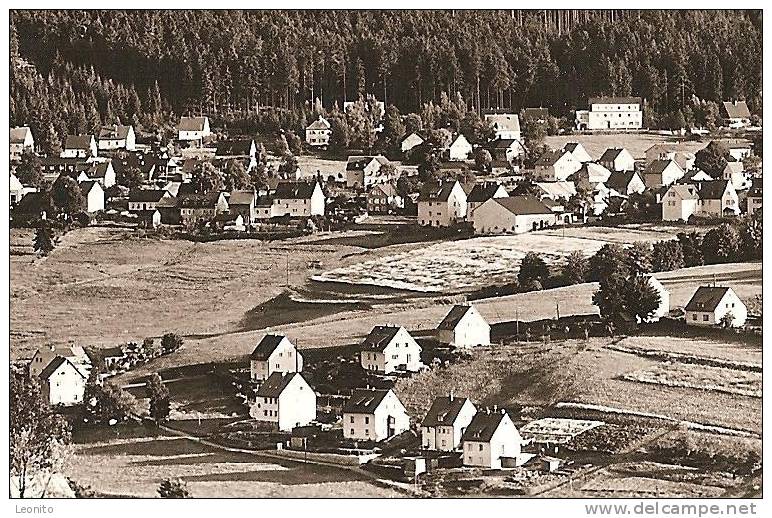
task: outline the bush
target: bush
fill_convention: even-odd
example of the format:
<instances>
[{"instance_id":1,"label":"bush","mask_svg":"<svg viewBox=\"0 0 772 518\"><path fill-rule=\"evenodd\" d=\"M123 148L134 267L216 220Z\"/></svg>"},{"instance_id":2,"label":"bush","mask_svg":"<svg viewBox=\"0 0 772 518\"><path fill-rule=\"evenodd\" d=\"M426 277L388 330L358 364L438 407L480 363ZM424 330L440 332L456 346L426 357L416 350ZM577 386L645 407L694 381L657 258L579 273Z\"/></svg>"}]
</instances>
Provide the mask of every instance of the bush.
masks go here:
<instances>
[{"instance_id":1,"label":"bush","mask_svg":"<svg viewBox=\"0 0 772 518\"><path fill-rule=\"evenodd\" d=\"M186 484L186 482L181 479L171 480L173 479L164 479L159 486L158 493L161 498L190 498L191 496Z\"/></svg>"},{"instance_id":2,"label":"bush","mask_svg":"<svg viewBox=\"0 0 772 518\"><path fill-rule=\"evenodd\" d=\"M167 333L162 336L161 342L161 349L163 354L169 354L179 349L185 343L182 337L174 333Z\"/></svg>"}]
</instances>

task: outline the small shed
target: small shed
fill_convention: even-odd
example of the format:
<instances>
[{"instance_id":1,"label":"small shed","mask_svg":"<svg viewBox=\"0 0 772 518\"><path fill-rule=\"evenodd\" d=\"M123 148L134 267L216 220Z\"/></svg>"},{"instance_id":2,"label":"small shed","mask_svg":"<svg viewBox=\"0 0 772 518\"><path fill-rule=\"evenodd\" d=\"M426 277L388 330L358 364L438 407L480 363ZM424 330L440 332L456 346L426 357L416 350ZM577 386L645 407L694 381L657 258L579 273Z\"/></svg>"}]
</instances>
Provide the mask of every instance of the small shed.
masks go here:
<instances>
[{"instance_id":1,"label":"small shed","mask_svg":"<svg viewBox=\"0 0 772 518\"><path fill-rule=\"evenodd\" d=\"M562 460L558 458L549 456L542 456L540 459L540 467L542 471L549 473L556 471L560 466Z\"/></svg>"}]
</instances>

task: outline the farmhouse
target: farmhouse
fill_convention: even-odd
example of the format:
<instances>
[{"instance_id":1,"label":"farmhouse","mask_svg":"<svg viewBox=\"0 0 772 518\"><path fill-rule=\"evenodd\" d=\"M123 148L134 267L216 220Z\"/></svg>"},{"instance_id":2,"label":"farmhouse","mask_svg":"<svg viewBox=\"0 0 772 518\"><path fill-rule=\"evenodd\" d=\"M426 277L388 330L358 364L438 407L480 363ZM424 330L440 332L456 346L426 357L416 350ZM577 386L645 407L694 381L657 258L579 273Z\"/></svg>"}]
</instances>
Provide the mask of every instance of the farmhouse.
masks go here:
<instances>
[{"instance_id":1,"label":"farmhouse","mask_svg":"<svg viewBox=\"0 0 772 518\"><path fill-rule=\"evenodd\" d=\"M470 348L482 345L490 345L490 326L475 307L471 305L455 305L440 323L437 328L437 340L441 343L448 344L460 348Z\"/></svg>"},{"instance_id":2,"label":"farmhouse","mask_svg":"<svg viewBox=\"0 0 772 518\"><path fill-rule=\"evenodd\" d=\"M535 230L543 229L556 224L556 217L552 210L545 205L536 197L530 195L501 198L494 198L485 202L476 209L472 215L472 221L475 234L517 234Z\"/></svg>"},{"instance_id":3,"label":"farmhouse","mask_svg":"<svg viewBox=\"0 0 772 518\"><path fill-rule=\"evenodd\" d=\"M20 160L24 151L34 151L34 139L30 128L25 126L21 127L14 127L10 129L10 137L9 146L10 158L11 162Z\"/></svg>"},{"instance_id":4,"label":"farmhouse","mask_svg":"<svg viewBox=\"0 0 772 518\"><path fill-rule=\"evenodd\" d=\"M581 163L591 162L592 158L586 150L581 143L575 142L570 142L565 144L562 149L572 154L575 160Z\"/></svg>"},{"instance_id":5,"label":"farmhouse","mask_svg":"<svg viewBox=\"0 0 772 518\"><path fill-rule=\"evenodd\" d=\"M360 440L382 441L399 434L409 429L409 417L403 404L392 390L374 389L355 389L351 397L345 404L343 408L343 431L345 439Z\"/></svg>"},{"instance_id":6,"label":"farmhouse","mask_svg":"<svg viewBox=\"0 0 772 518\"><path fill-rule=\"evenodd\" d=\"M252 190L232 190L228 199L229 212L233 215L239 215L243 218L243 222L250 225L257 217L256 211L257 193L253 188Z\"/></svg>"},{"instance_id":7,"label":"farmhouse","mask_svg":"<svg viewBox=\"0 0 772 518\"><path fill-rule=\"evenodd\" d=\"M58 346L50 345L48 346L40 347L33 356L29 364L29 372L32 377L39 376L52 360L58 356L65 358L77 366L88 375L90 371L92 362L82 346Z\"/></svg>"},{"instance_id":8,"label":"farmhouse","mask_svg":"<svg viewBox=\"0 0 772 518\"><path fill-rule=\"evenodd\" d=\"M566 181L570 176L581 168L582 164L574 158L573 154L567 151L561 150L553 150L545 153L535 162L534 169L534 175L537 180L542 181Z\"/></svg>"},{"instance_id":9,"label":"farmhouse","mask_svg":"<svg viewBox=\"0 0 772 518\"><path fill-rule=\"evenodd\" d=\"M416 372L423 367L420 356L422 348L408 332L405 328L400 326L387 325L374 327L361 344L360 363L363 369L384 374L390 374L397 371L405 371Z\"/></svg>"},{"instance_id":10,"label":"farmhouse","mask_svg":"<svg viewBox=\"0 0 772 518\"><path fill-rule=\"evenodd\" d=\"M462 435L463 459L464 466L482 467L492 469L500 469L506 465L515 465L521 453L522 438L510 417L504 409L498 411L495 407L492 411L488 409L478 411Z\"/></svg>"},{"instance_id":11,"label":"farmhouse","mask_svg":"<svg viewBox=\"0 0 772 518\"><path fill-rule=\"evenodd\" d=\"M493 160L511 163L512 162L523 153L523 146L519 140L511 139L497 139L489 144L488 148L492 156Z\"/></svg>"},{"instance_id":12,"label":"farmhouse","mask_svg":"<svg viewBox=\"0 0 772 518\"><path fill-rule=\"evenodd\" d=\"M79 185L85 199L86 204L85 209L86 212L91 213L104 210L105 206L104 195L104 190L98 182L92 180L79 182Z\"/></svg>"},{"instance_id":13,"label":"farmhouse","mask_svg":"<svg viewBox=\"0 0 772 518\"><path fill-rule=\"evenodd\" d=\"M641 97L597 97L588 99L589 110L576 110L576 127L581 130L603 130L616 129L621 130L640 129L642 125Z\"/></svg>"},{"instance_id":14,"label":"farmhouse","mask_svg":"<svg viewBox=\"0 0 772 518\"><path fill-rule=\"evenodd\" d=\"M577 188L591 191L596 189L599 184L604 184L608 180L612 173L605 167L599 164L591 162L587 162L582 164L580 169L575 172L571 177L572 180Z\"/></svg>"},{"instance_id":15,"label":"farmhouse","mask_svg":"<svg viewBox=\"0 0 772 518\"><path fill-rule=\"evenodd\" d=\"M644 171L644 181L647 188L654 189L663 186L668 186L679 180L684 176L684 172L678 164L673 159L656 159L649 164Z\"/></svg>"},{"instance_id":16,"label":"farmhouse","mask_svg":"<svg viewBox=\"0 0 772 518\"><path fill-rule=\"evenodd\" d=\"M495 139L506 140L521 140L521 131L519 118L517 114L510 114L504 113L502 114L486 114L484 117L485 121L491 125L495 133Z\"/></svg>"},{"instance_id":17,"label":"farmhouse","mask_svg":"<svg viewBox=\"0 0 772 518\"><path fill-rule=\"evenodd\" d=\"M503 186L494 182L487 182L482 184L475 184L474 186L467 196L467 215L471 217L471 215L476 208L489 199L507 197L509 194Z\"/></svg>"},{"instance_id":18,"label":"farmhouse","mask_svg":"<svg viewBox=\"0 0 772 518\"><path fill-rule=\"evenodd\" d=\"M326 198L321 186L318 182L314 181L310 183L302 181L298 182L287 182L279 182L272 197L272 216L309 217L318 215L320 216L324 215L326 202Z\"/></svg>"},{"instance_id":19,"label":"farmhouse","mask_svg":"<svg viewBox=\"0 0 772 518\"><path fill-rule=\"evenodd\" d=\"M635 158L624 148L607 148L597 162L611 171L630 171L635 169Z\"/></svg>"},{"instance_id":20,"label":"farmhouse","mask_svg":"<svg viewBox=\"0 0 772 518\"><path fill-rule=\"evenodd\" d=\"M473 149L471 145L463 134L458 134L453 140L447 149L447 159L450 161L463 161L468 159Z\"/></svg>"},{"instance_id":21,"label":"farmhouse","mask_svg":"<svg viewBox=\"0 0 772 518\"><path fill-rule=\"evenodd\" d=\"M375 214L387 214L396 209L404 208L404 199L397 191L396 186L392 183L385 183L372 186L367 193L367 199L368 213Z\"/></svg>"},{"instance_id":22,"label":"farmhouse","mask_svg":"<svg viewBox=\"0 0 772 518\"><path fill-rule=\"evenodd\" d=\"M136 146L136 140L133 126L129 125L115 125L101 127L98 137L98 149L108 151L108 150L123 149L133 151Z\"/></svg>"},{"instance_id":23,"label":"farmhouse","mask_svg":"<svg viewBox=\"0 0 772 518\"><path fill-rule=\"evenodd\" d=\"M250 355L250 376L252 380L258 381L267 379L273 373L282 373L303 372L303 356L285 335L266 334L261 340Z\"/></svg>"},{"instance_id":24,"label":"farmhouse","mask_svg":"<svg viewBox=\"0 0 772 518\"><path fill-rule=\"evenodd\" d=\"M418 211L417 220L420 225L427 226L446 227L458 222L463 221L467 213L467 195L462 186L458 181L453 180L444 182L440 185L428 182L424 185L418 198Z\"/></svg>"},{"instance_id":25,"label":"farmhouse","mask_svg":"<svg viewBox=\"0 0 772 518\"><path fill-rule=\"evenodd\" d=\"M623 195L628 196L632 194L639 194L644 192L646 188L645 182L639 171L628 171L624 172L613 172L605 182L605 186Z\"/></svg>"},{"instance_id":26,"label":"farmhouse","mask_svg":"<svg viewBox=\"0 0 772 518\"><path fill-rule=\"evenodd\" d=\"M477 411L473 403L467 398L455 397L451 391L449 395L435 398L429 410L421 423L421 434L422 448L426 450L451 451L458 449L461 444L461 438L464 432L474 417Z\"/></svg>"},{"instance_id":27,"label":"farmhouse","mask_svg":"<svg viewBox=\"0 0 772 518\"><path fill-rule=\"evenodd\" d=\"M730 287L700 286L685 307L685 320L688 325L702 326L725 325L732 327L740 327L744 325L747 318L747 309L745 305Z\"/></svg>"},{"instance_id":28,"label":"farmhouse","mask_svg":"<svg viewBox=\"0 0 772 518\"><path fill-rule=\"evenodd\" d=\"M204 116L200 117L190 117L182 116L177 126L178 134L178 140L185 142L196 142L201 143L204 139L212 135L208 117Z\"/></svg>"},{"instance_id":29,"label":"farmhouse","mask_svg":"<svg viewBox=\"0 0 772 518\"><path fill-rule=\"evenodd\" d=\"M349 188L366 188L378 183L385 183L393 181L397 178L396 172L392 169L382 170L389 162L387 158L382 155L375 156L349 156L347 161L346 170L346 186Z\"/></svg>"},{"instance_id":30,"label":"farmhouse","mask_svg":"<svg viewBox=\"0 0 772 518\"><path fill-rule=\"evenodd\" d=\"M172 196L166 189L142 189L134 188L129 191L128 210L132 212L147 210L155 210L157 207L161 199L167 198L171 198Z\"/></svg>"},{"instance_id":31,"label":"farmhouse","mask_svg":"<svg viewBox=\"0 0 772 518\"><path fill-rule=\"evenodd\" d=\"M256 392L256 398L250 409L250 416L260 422L272 423L279 431L290 431L297 427L307 425L316 419L316 395L314 391L301 374L296 372L283 373L273 372L268 378L261 383Z\"/></svg>"},{"instance_id":32,"label":"farmhouse","mask_svg":"<svg viewBox=\"0 0 772 518\"><path fill-rule=\"evenodd\" d=\"M417 132L413 132L408 135L401 141L400 148L402 153L406 153L415 147L420 145L424 143L425 139Z\"/></svg>"},{"instance_id":33,"label":"farmhouse","mask_svg":"<svg viewBox=\"0 0 772 518\"><path fill-rule=\"evenodd\" d=\"M329 144L330 137L332 133L331 126L328 120L320 115L319 115L318 119L306 127L305 132L305 139L307 144L312 147L321 148L326 148Z\"/></svg>"},{"instance_id":34,"label":"farmhouse","mask_svg":"<svg viewBox=\"0 0 772 518\"><path fill-rule=\"evenodd\" d=\"M78 158L83 159L96 157L98 152L97 149L97 145L93 135L67 135L63 148L60 154L60 158Z\"/></svg>"},{"instance_id":35,"label":"farmhouse","mask_svg":"<svg viewBox=\"0 0 772 518\"><path fill-rule=\"evenodd\" d=\"M61 356L56 356L42 371L39 375L41 383L41 390L43 397L47 403L53 406L59 405L68 406L82 403L89 372L84 372L78 365Z\"/></svg>"},{"instance_id":36,"label":"farmhouse","mask_svg":"<svg viewBox=\"0 0 772 518\"><path fill-rule=\"evenodd\" d=\"M663 221L688 221L689 217L696 213L699 200L698 189L694 185L688 184L671 184L662 199L662 217Z\"/></svg>"},{"instance_id":37,"label":"farmhouse","mask_svg":"<svg viewBox=\"0 0 772 518\"><path fill-rule=\"evenodd\" d=\"M750 126L750 119L751 115L748 107L745 101L732 100L723 102L721 108L721 116L726 126L735 129Z\"/></svg>"},{"instance_id":38,"label":"farmhouse","mask_svg":"<svg viewBox=\"0 0 772 518\"><path fill-rule=\"evenodd\" d=\"M732 183L726 180L718 180L714 181L701 183L698 192L699 199L697 211L698 215L713 217L736 216L740 213L738 196Z\"/></svg>"},{"instance_id":39,"label":"farmhouse","mask_svg":"<svg viewBox=\"0 0 772 518\"><path fill-rule=\"evenodd\" d=\"M217 191L206 194L181 194L177 199L180 212L180 222L185 225L201 221L212 221L217 214L228 211L228 204L223 192L215 192Z\"/></svg>"}]
</instances>

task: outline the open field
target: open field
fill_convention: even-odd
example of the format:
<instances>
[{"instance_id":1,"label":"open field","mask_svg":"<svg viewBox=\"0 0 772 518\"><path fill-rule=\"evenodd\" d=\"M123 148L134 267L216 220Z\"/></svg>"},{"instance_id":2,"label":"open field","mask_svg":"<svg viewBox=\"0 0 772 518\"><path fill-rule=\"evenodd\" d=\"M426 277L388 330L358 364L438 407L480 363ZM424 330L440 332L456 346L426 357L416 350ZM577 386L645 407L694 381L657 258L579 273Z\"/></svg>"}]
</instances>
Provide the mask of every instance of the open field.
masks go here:
<instances>
[{"instance_id":1,"label":"open field","mask_svg":"<svg viewBox=\"0 0 772 518\"><path fill-rule=\"evenodd\" d=\"M624 147L637 159L645 159L645 151L653 145L660 143L673 143L678 141L674 138L666 136L642 133L619 133L615 134L581 134L554 136L546 136L545 144L554 149L562 148L568 142L580 142L592 158L597 160L607 148L618 147ZM705 147L708 142L690 141L681 142L680 148L686 151L695 152Z\"/></svg>"}]
</instances>

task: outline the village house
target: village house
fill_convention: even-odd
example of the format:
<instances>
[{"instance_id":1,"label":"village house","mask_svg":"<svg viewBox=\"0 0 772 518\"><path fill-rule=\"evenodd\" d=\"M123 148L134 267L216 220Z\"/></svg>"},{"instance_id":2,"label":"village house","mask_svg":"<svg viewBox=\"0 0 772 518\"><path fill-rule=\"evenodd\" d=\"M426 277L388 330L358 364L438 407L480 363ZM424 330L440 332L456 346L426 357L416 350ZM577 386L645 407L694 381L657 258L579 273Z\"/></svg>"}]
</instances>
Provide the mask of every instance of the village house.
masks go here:
<instances>
[{"instance_id":1,"label":"village house","mask_svg":"<svg viewBox=\"0 0 772 518\"><path fill-rule=\"evenodd\" d=\"M303 372L303 356L285 335L266 334L261 340L250 355L250 376L253 381L259 381L267 379L273 373L282 373Z\"/></svg>"},{"instance_id":2,"label":"village house","mask_svg":"<svg viewBox=\"0 0 772 518\"><path fill-rule=\"evenodd\" d=\"M42 395L45 401L52 406L60 405L69 406L80 404L83 400L86 384L88 377L88 372L83 372L79 366L63 356L56 356L42 371L39 375Z\"/></svg>"},{"instance_id":3,"label":"village house","mask_svg":"<svg viewBox=\"0 0 772 518\"><path fill-rule=\"evenodd\" d=\"M576 127L581 130L607 130L611 129L622 130L633 130L642 128L642 101L640 97L596 97L588 99L589 110L576 110Z\"/></svg>"},{"instance_id":4,"label":"village house","mask_svg":"<svg viewBox=\"0 0 772 518\"><path fill-rule=\"evenodd\" d=\"M493 160L510 163L523 153L523 146L519 140L511 139L498 139L491 142L488 146L488 148L492 156Z\"/></svg>"},{"instance_id":5,"label":"village house","mask_svg":"<svg viewBox=\"0 0 772 518\"><path fill-rule=\"evenodd\" d=\"M626 196L634 194L640 194L644 192L646 188L645 182L641 174L637 171L627 171L625 172L613 172L608 178L605 183L606 187Z\"/></svg>"},{"instance_id":6,"label":"village house","mask_svg":"<svg viewBox=\"0 0 772 518\"><path fill-rule=\"evenodd\" d=\"M251 225L257 218L256 210L257 192L253 189L249 190L232 190L228 198L229 211L231 215L238 215L242 216L244 224Z\"/></svg>"},{"instance_id":7,"label":"village house","mask_svg":"<svg viewBox=\"0 0 772 518\"><path fill-rule=\"evenodd\" d=\"M24 195L25 191L24 187L18 179L15 174L11 173L9 181L10 207L12 207L18 203Z\"/></svg>"},{"instance_id":8,"label":"village house","mask_svg":"<svg viewBox=\"0 0 772 518\"><path fill-rule=\"evenodd\" d=\"M746 200L747 202L747 214L752 217L756 211L760 211L762 208L763 195L762 190L762 178L753 178L752 185L747 194Z\"/></svg>"},{"instance_id":9,"label":"village house","mask_svg":"<svg viewBox=\"0 0 772 518\"><path fill-rule=\"evenodd\" d=\"M317 415L316 400L316 393L300 373L296 372L281 373L275 371L261 383L256 392L256 398L250 409L250 416L259 422L270 423L280 431L291 431L297 427L307 425L315 420Z\"/></svg>"},{"instance_id":10,"label":"village house","mask_svg":"<svg viewBox=\"0 0 772 518\"><path fill-rule=\"evenodd\" d=\"M92 367L92 361L82 346L63 346L47 345L37 349L30 362L28 368L31 377L39 377L45 368L57 357L64 357L88 375Z\"/></svg>"},{"instance_id":11,"label":"village house","mask_svg":"<svg viewBox=\"0 0 772 518\"><path fill-rule=\"evenodd\" d=\"M387 214L395 210L404 208L404 200L397 190L393 183L384 183L374 185L368 190L367 197L367 201L368 213L375 214Z\"/></svg>"},{"instance_id":12,"label":"village house","mask_svg":"<svg viewBox=\"0 0 772 518\"><path fill-rule=\"evenodd\" d=\"M154 229L161 225L162 221L162 216L160 211L156 209L152 209L150 210L143 210L135 211L134 213L137 217L137 223L140 228Z\"/></svg>"},{"instance_id":13,"label":"village house","mask_svg":"<svg viewBox=\"0 0 772 518\"><path fill-rule=\"evenodd\" d=\"M279 182L272 197L271 217L284 216L288 216L294 218L305 218L313 216L323 216L325 212L326 198L321 186L316 180L310 183L305 181L293 182Z\"/></svg>"},{"instance_id":14,"label":"village house","mask_svg":"<svg viewBox=\"0 0 772 518\"><path fill-rule=\"evenodd\" d=\"M468 398L455 397L452 390L449 395L436 397L421 424L421 441L423 450L446 451L453 451L461 447L461 438L477 412L476 407Z\"/></svg>"},{"instance_id":15,"label":"village house","mask_svg":"<svg viewBox=\"0 0 772 518\"><path fill-rule=\"evenodd\" d=\"M475 235L488 234L517 234L547 228L556 224L556 217L553 211L536 197L529 195L490 199L476 208L472 215L472 221Z\"/></svg>"},{"instance_id":16,"label":"village house","mask_svg":"<svg viewBox=\"0 0 772 518\"><path fill-rule=\"evenodd\" d=\"M230 212L220 213L215 216L214 222L217 228L227 231L237 231L242 232L246 231L246 226L244 222L244 217L240 214L234 213Z\"/></svg>"},{"instance_id":17,"label":"village house","mask_svg":"<svg viewBox=\"0 0 772 518\"><path fill-rule=\"evenodd\" d=\"M135 150L136 144L136 136L132 125L116 125L107 126L101 126L98 138L98 149L106 151L118 149L124 149L130 151Z\"/></svg>"},{"instance_id":18,"label":"village house","mask_svg":"<svg viewBox=\"0 0 772 518\"><path fill-rule=\"evenodd\" d=\"M693 169L685 174L685 176L680 181L684 183L689 183L698 184L702 182L709 181L713 181L714 179L704 171L700 169Z\"/></svg>"},{"instance_id":19,"label":"village house","mask_svg":"<svg viewBox=\"0 0 772 518\"><path fill-rule=\"evenodd\" d=\"M305 140L308 145L314 148L325 148L329 145L329 141L332 133L331 126L328 120L320 115L319 118L306 127L305 132Z\"/></svg>"},{"instance_id":20,"label":"village house","mask_svg":"<svg viewBox=\"0 0 772 518\"><path fill-rule=\"evenodd\" d=\"M234 158L249 158L255 160L257 153L257 149L253 139L230 139L218 141L215 145L215 157L223 159Z\"/></svg>"},{"instance_id":21,"label":"village house","mask_svg":"<svg viewBox=\"0 0 772 518\"><path fill-rule=\"evenodd\" d=\"M698 191L699 201L698 200L697 214L701 216L714 217L736 216L740 214L739 204L739 200L735 189L731 182L724 180L718 180L710 182L704 182L700 184Z\"/></svg>"},{"instance_id":22,"label":"village house","mask_svg":"<svg viewBox=\"0 0 772 518\"><path fill-rule=\"evenodd\" d=\"M394 168L383 168L390 163L388 159L380 154L376 156L349 156L347 161L346 170L346 186L349 188L368 188L373 185L381 183L388 183L396 180L398 176Z\"/></svg>"},{"instance_id":23,"label":"village house","mask_svg":"<svg viewBox=\"0 0 772 518\"><path fill-rule=\"evenodd\" d=\"M89 180L97 181L104 189L111 187L116 184L116 174L112 165L112 160L105 160L97 162L87 162L76 165L76 170L83 171Z\"/></svg>"},{"instance_id":24,"label":"village house","mask_svg":"<svg viewBox=\"0 0 772 518\"><path fill-rule=\"evenodd\" d=\"M539 191L538 197L543 200L546 199L550 199L554 201L566 201L578 193L577 192L574 182L570 181L562 181L558 182L534 182Z\"/></svg>"},{"instance_id":25,"label":"village house","mask_svg":"<svg viewBox=\"0 0 772 518\"><path fill-rule=\"evenodd\" d=\"M424 143L425 139L417 132L412 132L403 139L400 144L401 153L405 153L411 150L415 147L420 145Z\"/></svg>"},{"instance_id":26,"label":"village house","mask_svg":"<svg viewBox=\"0 0 772 518\"><path fill-rule=\"evenodd\" d=\"M187 194L178 196L177 200L180 216L180 222L184 225L194 224L199 221L210 221L214 219L216 215L227 211L229 207L224 193L215 191L207 194Z\"/></svg>"},{"instance_id":27,"label":"village house","mask_svg":"<svg viewBox=\"0 0 772 518\"><path fill-rule=\"evenodd\" d=\"M162 166L162 161L158 159L151 154L136 150L137 151L120 151L114 154L111 162L116 175L119 176L124 176L129 169L138 169L142 175L143 181L148 183L153 181L157 178L162 179L168 174L167 166Z\"/></svg>"},{"instance_id":28,"label":"village house","mask_svg":"<svg viewBox=\"0 0 772 518\"><path fill-rule=\"evenodd\" d=\"M93 135L68 135L65 140L63 148L60 154L60 158L75 158L84 159L97 157L98 152L97 145Z\"/></svg>"},{"instance_id":29,"label":"village house","mask_svg":"<svg viewBox=\"0 0 772 518\"><path fill-rule=\"evenodd\" d=\"M392 390L368 388L364 389L359 388L354 390L352 396L343 406L343 417L342 422L344 438L353 440L374 441L382 441L409 430L409 417L403 404Z\"/></svg>"},{"instance_id":30,"label":"village house","mask_svg":"<svg viewBox=\"0 0 772 518\"><path fill-rule=\"evenodd\" d=\"M738 161L728 161L722 173L722 177L723 179L731 182L735 190L744 190L749 188L751 184L751 177L745 170L743 163Z\"/></svg>"},{"instance_id":31,"label":"village house","mask_svg":"<svg viewBox=\"0 0 772 518\"><path fill-rule=\"evenodd\" d=\"M655 159L644 169L644 182L647 188L654 189L664 186L670 185L683 178L685 173L677 163L671 159Z\"/></svg>"},{"instance_id":32,"label":"village house","mask_svg":"<svg viewBox=\"0 0 772 518\"><path fill-rule=\"evenodd\" d=\"M731 327L740 327L745 324L747 317L747 309L745 305L735 292L730 287L701 286L696 291L685 307L685 320L688 325L707 326L724 325L724 321Z\"/></svg>"},{"instance_id":33,"label":"village house","mask_svg":"<svg viewBox=\"0 0 772 518\"><path fill-rule=\"evenodd\" d=\"M495 406L493 410L487 409L478 411L462 435L463 461L463 466L497 469L516 465L521 454L522 438L511 418L504 409L498 410Z\"/></svg>"},{"instance_id":34,"label":"village house","mask_svg":"<svg viewBox=\"0 0 772 518\"><path fill-rule=\"evenodd\" d=\"M130 190L128 202L128 211L133 212L152 210L156 210L159 202L164 198L171 198L172 196L166 189L141 189L135 188Z\"/></svg>"},{"instance_id":35,"label":"village house","mask_svg":"<svg viewBox=\"0 0 772 518\"><path fill-rule=\"evenodd\" d=\"M504 113L500 114L484 114L484 120L491 125L495 134L495 139L504 140L521 140L521 131L519 117L517 114L511 114Z\"/></svg>"},{"instance_id":36,"label":"village house","mask_svg":"<svg viewBox=\"0 0 772 518\"><path fill-rule=\"evenodd\" d=\"M699 200L698 190L696 186L689 184L671 184L662 198L662 221L682 221L686 222L692 215L696 213Z\"/></svg>"},{"instance_id":37,"label":"village house","mask_svg":"<svg viewBox=\"0 0 772 518\"><path fill-rule=\"evenodd\" d=\"M603 166L599 164L591 162L587 162L582 164L581 168L578 170L570 177L577 189L582 189L591 191L596 189L599 184L605 184L612 174L613 173Z\"/></svg>"},{"instance_id":38,"label":"village house","mask_svg":"<svg viewBox=\"0 0 772 518\"><path fill-rule=\"evenodd\" d=\"M455 305L439 324L437 328L437 340L441 343L461 348L470 348L490 345L490 325L473 305Z\"/></svg>"},{"instance_id":39,"label":"village house","mask_svg":"<svg viewBox=\"0 0 772 518\"><path fill-rule=\"evenodd\" d=\"M647 284L659 294L660 299L659 304L655 310L645 319L645 322L655 322L668 315L670 311L670 301L669 292L659 280L652 275L646 276Z\"/></svg>"},{"instance_id":40,"label":"village house","mask_svg":"<svg viewBox=\"0 0 772 518\"><path fill-rule=\"evenodd\" d=\"M647 166L656 160L674 160L683 171L688 171L693 168L696 158L695 154L691 152L685 151L677 144L671 143L658 143L653 145L645 151L645 166Z\"/></svg>"},{"instance_id":41,"label":"village house","mask_svg":"<svg viewBox=\"0 0 772 518\"><path fill-rule=\"evenodd\" d=\"M105 208L105 201L104 190L98 182L92 180L79 182L79 185L85 199L85 212L92 213L99 211L103 211Z\"/></svg>"},{"instance_id":42,"label":"village house","mask_svg":"<svg viewBox=\"0 0 772 518\"><path fill-rule=\"evenodd\" d=\"M29 151L34 152L34 139L30 128L25 126L10 128L10 134L9 149L11 162L19 161L25 151Z\"/></svg>"},{"instance_id":43,"label":"village house","mask_svg":"<svg viewBox=\"0 0 772 518\"><path fill-rule=\"evenodd\" d=\"M41 158L41 172L45 181L49 182L53 182L62 174L70 175L73 173L80 172L79 169L82 165L86 163L83 159L73 158L47 157Z\"/></svg>"},{"instance_id":44,"label":"village house","mask_svg":"<svg viewBox=\"0 0 772 518\"><path fill-rule=\"evenodd\" d=\"M421 359L421 347L404 327L391 325L375 326L361 344L360 363L363 369L384 374L389 374L400 371L418 372L423 366Z\"/></svg>"},{"instance_id":45,"label":"village house","mask_svg":"<svg viewBox=\"0 0 772 518\"><path fill-rule=\"evenodd\" d=\"M553 150L545 153L534 163L534 176L537 181L565 181L573 174L581 168L582 164L574 158L573 154L567 151L561 150Z\"/></svg>"},{"instance_id":46,"label":"village house","mask_svg":"<svg viewBox=\"0 0 772 518\"><path fill-rule=\"evenodd\" d=\"M740 162L751 155L753 150L753 145L749 140L745 139L720 139L715 142L725 145L728 148L730 156L736 161Z\"/></svg>"},{"instance_id":47,"label":"village house","mask_svg":"<svg viewBox=\"0 0 772 518\"><path fill-rule=\"evenodd\" d=\"M435 183L426 183L422 188L418 200L417 222L423 226L446 227L464 220L467 214L467 194L459 182L455 180L448 180L439 185Z\"/></svg>"},{"instance_id":48,"label":"village house","mask_svg":"<svg viewBox=\"0 0 772 518\"><path fill-rule=\"evenodd\" d=\"M473 150L472 146L463 134L459 133L452 141L445 152L446 156L449 161L463 161L468 159Z\"/></svg>"},{"instance_id":49,"label":"village house","mask_svg":"<svg viewBox=\"0 0 772 518\"><path fill-rule=\"evenodd\" d=\"M575 160L581 163L591 162L593 160L592 158L582 145L581 143L575 142L569 142L563 146L563 150L571 153Z\"/></svg>"},{"instance_id":50,"label":"village house","mask_svg":"<svg viewBox=\"0 0 772 518\"><path fill-rule=\"evenodd\" d=\"M613 172L620 171L630 171L635 170L635 158L624 148L607 148L597 162Z\"/></svg>"},{"instance_id":51,"label":"village house","mask_svg":"<svg viewBox=\"0 0 772 518\"><path fill-rule=\"evenodd\" d=\"M45 209L47 202L45 198L45 193L35 191L31 191L25 193L12 209L12 219L17 220L35 221L38 219L45 219L46 214Z\"/></svg>"},{"instance_id":52,"label":"village house","mask_svg":"<svg viewBox=\"0 0 772 518\"><path fill-rule=\"evenodd\" d=\"M198 117L190 117L182 116L177 126L178 134L178 140L185 142L193 142L202 143L204 139L212 135L208 117L204 116Z\"/></svg>"},{"instance_id":53,"label":"village house","mask_svg":"<svg viewBox=\"0 0 772 518\"><path fill-rule=\"evenodd\" d=\"M471 217L474 210L487 200L493 198L500 198L509 196L509 194L503 186L494 182L487 182L480 184L475 184L474 186L467 196L467 217Z\"/></svg>"},{"instance_id":54,"label":"village house","mask_svg":"<svg viewBox=\"0 0 772 518\"><path fill-rule=\"evenodd\" d=\"M733 129L737 129L750 126L750 120L751 114L745 100L734 100L732 101L723 101L721 108L721 115L724 125Z\"/></svg>"}]
</instances>

